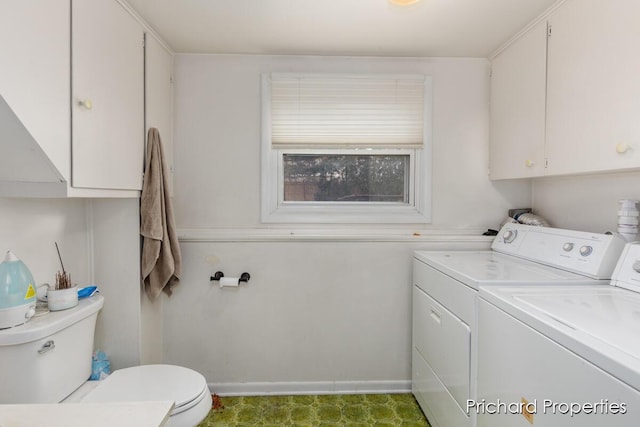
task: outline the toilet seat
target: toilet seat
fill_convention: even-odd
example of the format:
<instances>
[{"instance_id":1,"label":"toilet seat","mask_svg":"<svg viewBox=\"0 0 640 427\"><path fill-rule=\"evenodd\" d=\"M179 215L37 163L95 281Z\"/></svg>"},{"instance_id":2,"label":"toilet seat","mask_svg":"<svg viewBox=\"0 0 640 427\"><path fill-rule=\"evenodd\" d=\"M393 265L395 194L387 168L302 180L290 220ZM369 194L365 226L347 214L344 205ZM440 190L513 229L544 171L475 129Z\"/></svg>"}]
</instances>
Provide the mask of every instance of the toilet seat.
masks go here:
<instances>
[{"instance_id":1,"label":"toilet seat","mask_svg":"<svg viewBox=\"0 0 640 427\"><path fill-rule=\"evenodd\" d=\"M209 396L210 400L210 393L205 378L199 373L187 368L171 365L144 365L116 370L84 398L82 402L109 402L152 401L173 400L175 404L171 417L186 411L196 406Z\"/></svg>"}]
</instances>

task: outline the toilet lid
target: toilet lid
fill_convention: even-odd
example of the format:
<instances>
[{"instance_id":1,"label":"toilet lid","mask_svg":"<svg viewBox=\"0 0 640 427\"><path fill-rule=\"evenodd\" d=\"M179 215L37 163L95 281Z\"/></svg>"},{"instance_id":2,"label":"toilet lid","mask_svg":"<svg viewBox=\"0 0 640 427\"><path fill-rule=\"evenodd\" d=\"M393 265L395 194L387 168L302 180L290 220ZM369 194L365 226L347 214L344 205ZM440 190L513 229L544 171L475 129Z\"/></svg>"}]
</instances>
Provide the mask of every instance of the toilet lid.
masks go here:
<instances>
[{"instance_id":1,"label":"toilet lid","mask_svg":"<svg viewBox=\"0 0 640 427\"><path fill-rule=\"evenodd\" d=\"M156 401L173 400L175 404L172 414L182 412L196 405L209 391L205 378L199 373L187 368L170 365L142 365L118 370L114 372L83 399L83 402L118 402L141 401Z\"/></svg>"}]
</instances>

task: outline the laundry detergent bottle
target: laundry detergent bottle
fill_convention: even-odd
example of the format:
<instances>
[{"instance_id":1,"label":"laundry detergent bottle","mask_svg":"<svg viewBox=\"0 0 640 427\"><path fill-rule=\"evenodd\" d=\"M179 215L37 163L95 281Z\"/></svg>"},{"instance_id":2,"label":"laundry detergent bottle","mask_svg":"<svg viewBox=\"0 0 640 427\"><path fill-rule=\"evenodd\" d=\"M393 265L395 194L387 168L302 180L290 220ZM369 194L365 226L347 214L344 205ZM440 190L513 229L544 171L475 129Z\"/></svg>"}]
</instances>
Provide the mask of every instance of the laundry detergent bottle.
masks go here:
<instances>
[{"instance_id":1,"label":"laundry detergent bottle","mask_svg":"<svg viewBox=\"0 0 640 427\"><path fill-rule=\"evenodd\" d=\"M14 327L22 324L29 320L35 314L36 298L36 294L33 276L25 264L9 251L0 265L0 329Z\"/></svg>"}]
</instances>

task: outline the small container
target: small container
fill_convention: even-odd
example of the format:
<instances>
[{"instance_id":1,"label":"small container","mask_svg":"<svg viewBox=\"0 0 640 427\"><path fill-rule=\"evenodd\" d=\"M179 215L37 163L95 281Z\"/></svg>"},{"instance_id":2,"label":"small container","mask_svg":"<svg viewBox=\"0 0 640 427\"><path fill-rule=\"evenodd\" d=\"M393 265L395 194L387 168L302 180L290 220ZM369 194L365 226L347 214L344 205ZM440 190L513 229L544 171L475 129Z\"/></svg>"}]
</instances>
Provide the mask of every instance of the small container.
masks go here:
<instances>
[{"instance_id":1,"label":"small container","mask_svg":"<svg viewBox=\"0 0 640 427\"><path fill-rule=\"evenodd\" d=\"M640 213L637 208L638 204L638 200L624 199L619 200L618 223L618 231L623 238L628 242L637 240L638 234L638 226L640 222Z\"/></svg>"},{"instance_id":2,"label":"small container","mask_svg":"<svg viewBox=\"0 0 640 427\"><path fill-rule=\"evenodd\" d=\"M77 286L65 289L49 289L47 292L47 301L48 307L50 311L58 311L74 307L78 305L78 297Z\"/></svg>"},{"instance_id":3,"label":"small container","mask_svg":"<svg viewBox=\"0 0 640 427\"><path fill-rule=\"evenodd\" d=\"M639 224L639 220L638 216L619 216L618 219L618 224L621 225L629 225L636 226Z\"/></svg>"},{"instance_id":4,"label":"small container","mask_svg":"<svg viewBox=\"0 0 640 427\"><path fill-rule=\"evenodd\" d=\"M637 209L638 200L624 199L622 199L618 201L621 209L633 209L633 210Z\"/></svg>"}]
</instances>

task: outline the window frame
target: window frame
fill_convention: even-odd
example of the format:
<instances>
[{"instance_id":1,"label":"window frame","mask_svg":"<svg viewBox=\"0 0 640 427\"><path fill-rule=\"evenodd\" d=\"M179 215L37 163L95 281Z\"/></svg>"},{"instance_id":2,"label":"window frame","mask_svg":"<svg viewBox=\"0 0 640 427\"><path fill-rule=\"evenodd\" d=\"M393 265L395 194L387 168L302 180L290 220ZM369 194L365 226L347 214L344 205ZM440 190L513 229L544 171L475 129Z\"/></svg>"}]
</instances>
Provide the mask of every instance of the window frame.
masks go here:
<instances>
[{"instance_id":1,"label":"window frame","mask_svg":"<svg viewBox=\"0 0 640 427\"><path fill-rule=\"evenodd\" d=\"M431 223L431 172L432 92L432 76L425 76L424 89L424 131L422 148L365 148L361 147L323 148L273 148L271 141L271 90L270 81L271 73L262 73L262 82L261 191L261 219L263 223L287 223L348 224L359 223L378 224ZM409 155L409 203L381 202L298 202L284 201L284 181L283 160L284 154L357 154L361 155L392 154Z\"/></svg>"}]
</instances>

